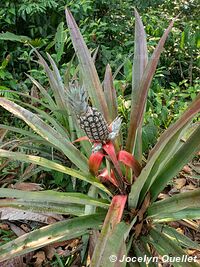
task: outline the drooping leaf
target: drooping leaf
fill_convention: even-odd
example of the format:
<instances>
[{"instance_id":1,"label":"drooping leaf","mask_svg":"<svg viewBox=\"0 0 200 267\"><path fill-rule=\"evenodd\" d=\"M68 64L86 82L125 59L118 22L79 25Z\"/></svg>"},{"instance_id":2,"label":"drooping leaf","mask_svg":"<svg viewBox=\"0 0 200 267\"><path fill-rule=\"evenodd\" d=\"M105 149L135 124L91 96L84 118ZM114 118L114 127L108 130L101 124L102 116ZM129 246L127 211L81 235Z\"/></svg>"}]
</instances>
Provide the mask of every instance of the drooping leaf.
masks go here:
<instances>
[{"instance_id":1,"label":"drooping leaf","mask_svg":"<svg viewBox=\"0 0 200 267\"><path fill-rule=\"evenodd\" d=\"M83 194L74 192L70 193L58 192L49 190L36 192L31 192L13 189L5 188L0 188L0 198L5 197L14 198L18 199L22 201L29 201L34 203L39 202L46 202L47 206L49 202L60 204L64 204L66 205L70 203L72 204L91 205L98 206L104 208L109 207L109 203L106 201L98 199L93 198Z\"/></svg>"},{"instance_id":2,"label":"drooping leaf","mask_svg":"<svg viewBox=\"0 0 200 267\"><path fill-rule=\"evenodd\" d=\"M12 113L16 116L23 120L38 134L43 138L54 145L60 150L78 167L83 171L87 173L88 171L87 159L81 153L75 146L55 130L42 120L35 114L10 101L4 98L0 98L0 105Z\"/></svg>"},{"instance_id":3,"label":"drooping leaf","mask_svg":"<svg viewBox=\"0 0 200 267\"><path fill-rule=\"evenodd\" d=\"M29 252L59 241L69 240L74 238L79 237L86 233L89 233L90 229L99 229L102 223L104 216L105 215L98 214L92 215L83 216L76 218L70 219L52 224L33 231L27 234L23 235L12 241L11 241L0 247L0 262L11 258L17 256L22 255Z\"/></svg>"},{"instance_id":4,"label":"drooping leaf","mask_svg":"<svg viewBox=\"0 0 200 267\"><path fill-rule=\"evenodd\" d=\"M111 194L106 187L101 184L96 178L91 176L90 174L78 171L73 169L74 168L69 168L50 160L37 156L29 155L17 152L11 152L6 150L0 149L0 157L11 158L9 159L18 160L24 162L28 162L36 164L44 167L50 169L58 171L62 173L64 173L77 178L83 180L96 186L110 195L112 195Z\"/></svg>"}]
</instances>

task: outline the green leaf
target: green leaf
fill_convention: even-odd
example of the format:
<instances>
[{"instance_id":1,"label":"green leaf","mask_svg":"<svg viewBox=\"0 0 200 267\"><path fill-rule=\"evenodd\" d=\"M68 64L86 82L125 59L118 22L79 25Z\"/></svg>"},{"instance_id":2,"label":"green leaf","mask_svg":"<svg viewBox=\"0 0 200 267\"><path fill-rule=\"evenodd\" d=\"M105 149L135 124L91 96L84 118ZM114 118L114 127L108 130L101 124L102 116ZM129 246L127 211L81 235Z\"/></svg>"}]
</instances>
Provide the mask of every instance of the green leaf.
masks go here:
<instances>
[{"instance_id":1,"label":"green leaf","mask_svg":"<svg viewBox=\"0 0 200 267\"><path fill-rule=\"evenodd\" d=\"M18 133L22 135L28 136L34 139L36 139L40 141L44 139L39 136L30 131L29 131L15 127L6 125L0 124L0 129L4 129L14 132Z\"/></svg>"},{"instance_id":2,"label":"green leaf","mask_svg":"<svg viewBox=\"0 0 200 267\"><path fill-rule=\"evenodd\" d=\"M150 189L152 201L156 199L158 195L163 189L170 180L182 169L184 165L188 163L192 158L200 149L200 126L199 126L190 137L170 159L158 174L155 180Z\"/></svg>"},{"instance_id":3,"label":"green leaf","mask_svg":"<svg viewBox=\"0 0 200 267\"><path fill-rule=\"evenodd\" d=\"M45 213L64 214L68 215L81 216L85 215L85 213L84 206L79 204L68 204L56 203L52 201L47 203L42 201L32 202L32 201L17 199L4 199L0 201L0 207L4 207L2 208L8 207L22 210L26 210L30 212Z\"/></svg>"},{"instance_id":4,"label":"green leaf","mask_svg":"<svg viewBox=\"0 0 200 267\"><path fill-rule=\"evenodd\" d=\"M58 25L55 37L55 43L56 57L58 63L60 61L64 51L64 46L66 35L64 29L64 22L62 22Z\"/></svg>"},{"instance_id":5,"label":"green leaf","mask_svg":"<svg viewBox=\"0 0 200 267\"><path fill-rule=\"evenodd\" d=\"M62 84L62 79L60 75L57 67L55 63L49 54L47 54L49 60L51 64L51 66L53 70L51 70L47 63L44 59L36 49L34 49L34 50L37 55L39 59L39 62L43 67L48 78L49 82L50 85L55 98L56 103L59 110L65 111L67 113L68 108L67 105L66 98L66 94L63 83Z\"/></svg>"},{"instance_id":6,"label":"green leaf","mask_svg":"<svg viewBox=\"0 0 200 267\"><path fill-rule=\"evenodd\" d=\"M116 266L124 267L126 266L126 262L119 262L123 257L123 255L126 255L126 247L125 240L126 232L128 231L129 227L125 222L119 222L113 230L111 230L109 234L109 238L106 240L106 244L104 244L105 248L101 252L100 258L98 258L98 256L96 252L97 248L95 246L95 249L91 263L91 267L102 267L106 266L113 267L118 267ZM114 255L117 257L117 261L113 263L110 259L110 255ZM104 242L104 240L101 241Z\"/></svg>"},{"instance_id":7,"label":"green leaf","mask_svg":"<svg viewBox=\"0 0 200 267\"><path fill-rule=\"evenodd\" d=\"M155 146L150 153L147 164L143 169L140 175L137 179L132 186L131 191L129 195L129 207L136 208L138 202L139 196L141 203L145 196L148 191L149 187L156 178L159 172L166 164L171 158L176 151L177 143L179 148L179 143L181 136L186 128L188 124L195 115L197 113L200 111L200 93L196 98L190 105L179 119L172 125L163 133ZM139 195L142 189L143 189L143 195ZM143 188L145 186L145 191ZM148 181L146 185L145 184Z\"/></svg>"},{"instance_id":8,"label":"green leaf","mask_svg":"<svg viewBox=\"0 0 200 267\"><path fill-rule=\"evenodd\" d=\"M43 111L42 109L38 108L33 105L27 103L23 103L24 106L28 107L33 110L37 112L40 117L44 119L44 120L49 122L58 133L59 133L64 137L70 142L69 135L68 131L60 124L58 120L57 120L51 115L47 112ZM57 113L56 111L55 113Z\"/></svg>"},{"instance_id":9,"label":"green leaf","mask_svg":"<svg viewBox=\"0 0 200 267\"><path fill-rule=\"evenodd\" d=\"M27 76L40 91L43 96L45 99L45 101L47 101L51 108L51 110L55 110L56 109L56 105L54 101L43 86L36 80L32 77L30 75L26 74Z\"/></svg>"},{"instance_id":10,"label":"green leaf","mask_svg":"<svg viewBox=\"0 0 200 267\"><path fill-rule=\"evenodd\" d=\"M22 201L27 201L35 203L38 202L42 203L42 201L46 203L48 206L48 203L53 202L51 203L63 204L67 205L68 204L73 204L90 205L104 208L108 208L110 204L106 201L95 198L90 197L81 193L71 192L73 193L66 193L47 190L45 191L34 192L30 192L19 190L14 189L0 188L0 197L3 197L16 198Z\"/></svg>"},{"instance_id":11,"label":"green leaf","mask_svg":"<svg viewBox=\"0 0 200 267\"><path fill-rule=\"evenodd\" d=\"M133 242L133 244L132 246L137 257L137 258L139 257L144 258L144 254L145 255L148 257L146 262L142 263L141 261L140 266L142 266L146 267L148 263L148 267L156 267L158 266L155 261L152 257L152 252L150 247L143 237L141 235L139 242ZM151 259L153 260L150 260Z\"/></svg>"},{"instance_id":12,"label":"green leaf","mask_svg":"<svg viewBox=\"0 0 200 267\"><path fill-rule=\"evenodd\" d=\"M46 140L54 145L60 150L79 168L83 171L87 173L88 173L88 166L86 157L70 142L65 137L60 134L54 129L47 124L47 123L42 120L35 114L10 101L4 98L0 98L0 105L12 113L16 116L23 120L38 134Z\"/></svg>"},{"instance_id":13,"label":"green leaf","mask_svg":"<svg viewBox=\"0 0 200 267\"><path fill-rule=\"evenodd\" d=\"M0 149L0 157L11 158L9 159L18 160L24 162L28 162L36 164L44 167L50 169L54 170L67 174L71 176L87 182L97 187L110 195L112 195L111 194L104 185L103 185L99 182L97 178L94 177L87 173L85 173L69 168L57 163L38 156L28 155L17 152L11 152L6 150Z\"/></svg>"},{"instance_id":14,"label":"green leaf","mask_svg":"<svg viewBox=\"0 0 200 267\"><path fill-rule=\"evenodd\" d=\"M179 211L168 213L169 212L163 213L161 213L157 216L153 217L153 222L158 223L174 221L182 220L186 219L190 219L194 220L196 219L200 219L200 209L198 208L187 208Z\"/></svg>"},{"instance_id":15,"label":"green leaf","mask_svg":"<svg viewBox=\"0 0 200 267\"><path fill-rule=\"evenodd\" d=\"M174 242L176 242L178 246L179 245L185 248L196 249L196 250L200 250L200 245L196 242L192 240L186 236L182 234L175 229L166 225L157 224L156 227L156 228L164 234Z\"/></svg>"},{"instance_id":16,"label":"green leaf","mask_svg":"<svg viewBox=\"0 0 200 267\"><path fill-rule=\"evenodd\" d=\"M169 214L174 212L174 213L185 209L192 208L200 208L200 189L198 189L191 192L180 193L180 194L171 197L154 203L148 208L147 213L149 217L154 218L162 218L162 214Z\"/></svg>"},{"instance_id":17,"label":"green leaf","mask_svg":"<svg viewBox=\"0 0 200 267\"><path fill-rule=\"evenodd\" d=\"M176 267L195 267L199 266L197 263L193 262L184 261L184 257L186 256L186 252L178 245L169 238L161 231L157 230L156 227L151 229L149 234L150 238L150 242L160 255L165 256L165 255L173 257L179 257L181 260L183 256L183 261L179 263L177 262L173 262L173 266Z\"/></svg>"},{"instance_id":18,"label":"green leaf","mask_svg":"<svg viewBox=\"0 0 200 267\"><path fill-rule=\"evenodd\" d=\"M47 245L57 242L71 239L79 237L88 232L92 229L99 229L102 223L104 217L100 213L95 215L89 215L71 219L55 223L51 225L43 227L37 230L35 230L29 233L19 237L13 241L11 241L0 247L0 262L14 257L19 256L38 249Z\"/></svg>"},{"instance_id":19,"label":"green leaf","mask_svg":"<svg viewBox=\"0 0 200 267\"><path fill-rule=\"evenodd\" d=\"M16 42L20 42L25 43L29 41L32 41L30 40L32 39L27 36L17 35L13 33L9 32L4 32L6 33L0 33L0 40L4 40Z\"/></svg>"}]
</instances>

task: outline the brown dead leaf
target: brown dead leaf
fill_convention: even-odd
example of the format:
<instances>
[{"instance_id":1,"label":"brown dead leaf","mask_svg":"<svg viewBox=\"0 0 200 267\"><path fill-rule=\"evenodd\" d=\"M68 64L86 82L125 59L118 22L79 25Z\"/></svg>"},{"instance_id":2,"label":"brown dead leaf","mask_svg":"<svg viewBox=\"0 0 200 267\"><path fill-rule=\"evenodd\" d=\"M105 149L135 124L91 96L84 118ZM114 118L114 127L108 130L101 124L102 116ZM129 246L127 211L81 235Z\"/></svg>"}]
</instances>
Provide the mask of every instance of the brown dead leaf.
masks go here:
<instances>
[{"instance_id":1,"label":"brown dead leaf","mask_svg":"<svg viewBox=\"0 0 200 267\"><path fill-rule=\"evenodd\" d=\"M52 245L48 245L49 246L45 246L43 249L45 253L47 258L50 260L52 260L53 256L54 257L56 250Z\"/></svg>"},{"instance_id":2,"label":"brown dead leaf","mask_svg":"<svg viewBox=\"0 0 200 267\"><path fill-rule=\"evenodd\" d=\"M39 191L44 189L40 186L41 185L36 183L20 182L22 183L17 183L13 185L10 186L14 189L16 189L26 191Z\"/></svg>"},{"instance_id":3,"label":"brown dead leaf","mask_svg":"<svg viewBox=\"0 0 200 267\"><path fill-rule=\"evenodd\" d=\"M21 257L15 257L15 258L1 262L0 263L0 267L15 267L15 266L19 267L23 267L27 266L23 263L23 258Z\"/></svg>"},{"instance_id":4,"label":"brown dead leaf","mask_svg":"<svg viewBox=\"0 0 200 267\"><path fill-rule=\"evenodd\" d=\"M196 189L196 186L194 184L190 183L189 184L183 187L180 191L181 192L186 192Z\"/></svg>"},{"instance_id":5,"label":"brown dead leaf","mask_svg":"<svg viewBox=\"0 0 200 267\"><path fill-rule=\"evenodd\" d=\"M8 131L7 129L0 129L0 141L4 141L3 140L5 136Z\"/></svg>"},{"instance_id":6,"label":"brown dead leaf","mask_svg":"<svg viewBox=\"0 0 200 267\"><path fill-rule=\"evenodd\" d=\"M135 238L137 238L140 234L142 230L143 225L143 221L142 221L136 225L135 228Z\"/></svg>"},{"instance_id":7,"label":"brown dead leaf","mask_svg":"<svg viewBox=\"0 0 200 267\"><path fill-rule=\"evenodd\" d=\"M168 225L174 228L179 228L180 225L179 222L177 222L173 221L175 222L171 222L167 223L170 224Z\"/></svg>"},{"instance_id":8,"label":"brown dead leaf","mask_svg":"<svg viewBox=\"0 0 200 267\"><path fill-rule=\"evenodd\" d=\"M45 214L33 212L23 210L19 210L14 208L10 208L6 207L7 208L0 208L0 219L3 220L27 220L40 222L48 224L56 222L56 221L54 218L47 214Z\"/></svg>"},{"instance_id":9,"label":"brown dead leaf","mask_svg":"<svg viewBox=\"0 0 200 267\"><path fill-rule=\"evenodd\" d=\"M36 259L35 264L34 262L34 267L38 267L42 266L42 264L45 260L46 259L45 252L43 251L39 251L32 257Z\"/></svg>"},{"instance_id":10,"label":"brown dead leaf","mask_svg":"<svg viewBox=\"0 0 200 267\"><path fill-rule=\"evenodd\" d=\"M174 185L176 189L180 190L186 183L186 179L184 178L177 178L179 179L175 179L175 185Z\"/></svg>"},{"instance_id":11,"label":"brown dead leaf","mask_svg":"<svg viewBox=\"0 0 200 267\"><path fill-rule=\"evenodd\" d=\"M98 230L93 230L91 233L90 237L89 238L89 253L91 259L94 251L94 249L100 234Z\"/></svg>"},{"instance_id":12,"label":"brown dead leaf","mask_svg":"<svg viewBox=\"0 0 200 267\"><path fill-rule=\"evenodd\" d=\"M169 195L164 193L160 193L158 196L159 201L160 200L169 198Z\"/></svg>"},{"instance_id":13,"label":"brown dead leaf","mask_svg":"<svg viewBox=\"0 0 200 267\"><path fill-rule=\"evenodd\" d=\"M21 224L20 226L23 230L24 231L27 233L31 231L31 229L26 225L28 224Z\"/></svg>"},{"instance_id":14,"label":"brown dead leaf","mask_svg":"<svg viewBox=\"0 0 200 267\"><path fill-rule=\"evenodd\" d=\"M143 203L141 209L139 210L137 216L138 214L139 223L143 218L143 216L150 204L150 193L148 193L145 198Z\"/></svg>"},{"instance_id":15,"label":"brown dead leaf","mask_svg":"<svg viewBox=\"0 0 200 267\"><path fill-rule=\"evenodd\" d=\"M181 228L176 228L177 232L179 232L179 233L184 235L184 230Z\"/></svg>"},{"instance_id":16,"label":"brown dead leaf","mask_svg":"<svg viewBox=\"0 0 200 267\"><path fill-rule=\"evenodd\" d=\"M8 224L6 224L2 223L1 225L0 223L0 229L3 230L8 231L10 229Z\"/></svg>"},{"instance_id":17,"label":"brown dead leaf","mask_svg":"<svg viewBox=\"0 0 200 267\"><path fill-rule=\"evenodd\" d=\"M187 164L191 167L191 169L197 173L198 174L200 174L200 163L195 163L191 164Z\"/></svg>"},{"instance_id":18,"label":"brown dead leaf","mask_svg":"<svg viewBox=\"0 0 200 267\"><path fill-rule=\"evenodd\" d=\"M26 232L24 230L13 223L9 223L11 222L8 223L11 229L18 237L24 235Z\"/></svg>"},{"instance_id":19,"label":"brown dead leaf","mask_svg":"<svg viewBox=\"0 0 200 267\"><path fill-rule=\"evenodd\" d=\"M33 255L33 252L29 252L31 253L27 253L27 254L16 257L2 262L0 262L0 267L25 267L29 266L29 264Z\"/></svg>"},{"instance_id":20,"label":"brown dead leaf","mask_svg":"<svg viewBox=\"0 0 200 267\"><path fill-rule=\"evenodd\" d=\"M191 168L187 165L185 165L182 170L186 173L189 174L193 173L192 172Z\"/></svg>"}]
</instances>

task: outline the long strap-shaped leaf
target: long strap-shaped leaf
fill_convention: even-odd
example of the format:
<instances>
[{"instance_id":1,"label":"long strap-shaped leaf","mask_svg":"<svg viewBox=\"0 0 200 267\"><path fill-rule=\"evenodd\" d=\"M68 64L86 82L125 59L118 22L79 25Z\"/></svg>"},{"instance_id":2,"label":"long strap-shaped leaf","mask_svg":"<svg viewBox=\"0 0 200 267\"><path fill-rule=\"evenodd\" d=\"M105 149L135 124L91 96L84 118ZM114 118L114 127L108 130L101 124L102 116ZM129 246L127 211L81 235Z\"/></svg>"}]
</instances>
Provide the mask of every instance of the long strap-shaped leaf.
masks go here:
<instances>
[{"instance_id":1,"label":"long strap-shaped leaf","mask_svg":"<svg viewBox=\"0 0 200 267\"><path fill-rule=\"evenodd\" d=\"M166 256L170 257L176 257L182 259L183 257L183 261L182 262L178 262L174 261L173 264L174 267L180 267L178 266L185 267L197 267L200 265L195 262L190 262L186 260L184 262L184 257L186 256L186 252L178 245L166 235L162 233L162 228L161 231L157 230L155 225L155 228L151 229L151 230L149 234L150 238L150 242L154 247L160 255L165 256L165 260L166 258Z\"/></svg>"},{"instance_id":2,"label":"long strap-shaped leaf","mask_svg":"<svg viewBox=\"0 0 200 267\"><path fill-rule=\"evenodd\" d=\"M150 189L152 200L153 202L157 197L158 195L172 178L182 169L184 165L188 163L192 158L200 149L200 125L194 132L191 136L172 157L166 164L158 174L153 184Z\"/></svg>"},{"instance_id":3,"label":"long strap-shaped leaf","mask_svg":"<svg viewBox=\"0 0 200 267\"><path fill-rule=\"evenodd\" d=\"M93 60L91 56L90 52L87 47L78 27L71 13L67 8L66 11L66 18L71 37L74 48L79 60L80 66L80 70L81 68L83 78L83 82L88 92L92 102L96 108L104 114L104 116L109 123L111 122L109 116L108 108L103 91Z\"/></svg>"},{"instance_id":4,"label":"long strap-shaped leaf","mask_svg":"<svg viewBox=\"0 0 200 267\"><path fill-rule=\"evenodd\" d=\"M90 267L97 267L106 266L109 264L109 266L115 266L110 262L109 262L109 258L108 256L114 255L118 256L121 252L125 250L124 245L125 247L125 235L129 228L129 226L124 223L120 223L127 197L128 196L122 195L117 195L119 196L114 196L108 212L105 219L100 237L98 239L93 255ZM108 255L105 253L109 251ZM113 241L110 243L111 239Z\"/></svg>"},{"instance_id":5,"label":"long strap-shaped leaf","mask_svg":"<svg viewBox=\"0 0 200 267\"><path fill-rule=\"evenodd\" d=\"M85 212L85 206L80 204L63 204L51 201L52 202L46 202L41 200L36 202L29 200L18 199L14 199L8 198L10 199L4 199L0 201L0 208L5 208L5 207L9 208L16 209L16 213L19 210L27 211L27 213L33 213L31 212L38 213L43 213L64 214L76 216L81 216L86 215Z\"/></svg>"},{"instance_id":6,"label":"long strap-shaped leaf","mask_svg":"<svg viewBox=\"0 0 200 267\"><path fill-rule=\"evenodd\" d=\"M174 228L167 225L157 224L156 225L156 229L162 232L162 233L166 235L178 245L180 245L187 248L193 249L200 250L200 244L199 246L198 242L191 240L190 238L178 231Z\"/></svg>"},{"instance_id":7,"label":"long strap-shaped leaf","mask_svg":"<svg viewBox=\"0 0 200 267\"><path fill-rule=\"evenodd\" d=\"M108 64L106 67L106 69L103 84L105 97L107 102L108 107L111 120L114 120L117 116L118 115L117 108L117 99L116 92L114 87L112 73L110 65Z\"/></svg>"},{"instance_id":8,"label":"long strap-shaped leaf","mask_svg":"<svg viewBox=\"0 0 200 267\"><path fill-rule=\"evenodd\" d=\"M99 229L102 223L103 217L105 217L100 214L95 214L97 215L92 215L82 216L78 218L75 218L64 221L59 222L48 226L43 227L37 230L35 230L16 239L7 243L0 247L0 262L9 259L13 257L22 255L40 248L52 243L60 241L72 239L80 236L86 233L89 233L89 229Z\"/></svg>"},{"instance_id":9,"label":"long strap-shaped leaf","mask_svg":"<svg viewBox=\"0 0 200 267\"><path fill-rule=\"evenodd\" d=\"M140 87L140 83L144 73L144 71L148 62L148 56L146 36L143 24L138 13L136 9L135 10L135 38L134 57L133 61L132 80L132 84L131 105L130 126L130 130L132 126L134 132L136 132L135 140L133 140L134 144L133 143L134 149L134 153L133 153L140 163L141 163L142 157L142 124L143 120L141 118L140 123L137 122L138 118L138 117L135 112L137 112L138 107L141 107L139 102L140 92L141 91Z\"/></svg>"},{"instance_id":10,"label":"long strap-shaped leaf","mask_svg":"<svg viewBox=\"0 0 200 267\"><path fill-rule=\"evenodd\" d=\"M191 104L179 119L167 130L161 136L158 142L153 150L150 154L149 160L147 164L143 169L140 175L133 185L132 184L131 192L129 195L129 204L130 206L135 208L136 207L138 202L139 196L138 192L140 192L148 178L152 170L164 149L177 134L183 128L188 124L195 115L196 114L200 111L200 93L197 97ZM157 175L159 170L160 166L157 166L157 172L154 172L154 176ZM144 197L146 192L143 192L142 200ZM167 156L169 155L167 153L166 156L167 161L169 160ZM164 166L165 162L163 161L162 165ZM176 142L176 140L173 141ZM151 178L154 179L154 177Z\"/></svg>"},{"instance_id":11,"label":"long strap-shaped leaf","mask_svg":"<svg viewBox=\"0 0 200 267\"><path fill-rule=\"evenodd\" d=\"M37 115L25 109L11 101L10 101L5 98L0 98L0 105L18 117L23 120L38 134L46 140L54 145L60 150L79 168L83 171L87 173L88 171L88 166L86 157L70 142L63 136L38 117Z\"/></svg>"},{"instance_id":12,"label":"long strap-shaped leaf","mask_svg":"<svg viewBox=\"0 0 200 267\"><path fill-rule=\"evenodd\" d=\"M48 55L53 71L50 68L47 63L44 59L36 49L34 49L34 50L37 55L39 59L39 62L43 67L49 80L50 85L54 95L55 99L57 105L60 110L66 110L66 94L64 88L64 84L63 86L62 80L56 65L52 58Z\"/></svg>"},{"instance_id":13,"label":"long strap-shaped leaf","mask_svg":"<svg viewBox=\"0 0 200 267\"><path fill-rule=\"evenodd\" d=\"M165 214L169 214L173 212L177 212L185 209L192 208L200 208L200 189L198 189L191 192L179 193L181 194L176 195L166 199L153 203L148 209L147 214L148 212L148 217L154 218L155 217L162 217L161 213Z\"/></svg>"},{"instance_id":14,"label":"long strap-shaped leaf","mask_svg":"<svg viewBox=\"0 0 200 267\"><path fill-rule=\"evenodd\" d=\"M69 203L74 204L91 205L98 206L104 208L108 208L110 204L106 201L96 199L83 194L74 192L68 193L58 192L49 190L36 192L29 192L20 190L5 188L0 188L0 197L7 197L36 202L40 202L43 201L49 203L47 202L52 202L60 204L65 204L67 205Z\"/></svg>"},{"instance_id":15,"label":"long strap-shaped leaf","mask_svg":"<svg viewBox=\"0 0 200 267\"><path fill-rule=\"evenodd\" d=\"M85 173L69 168L57 163L38 156L29 155L17 152L11 152L6 150L0 149L0 157L11 158L9 159L18 160L24 162L28 162L36 164L44 167L47 168L61 172L80 179L94 185L110 195L112 195L111 194L104 185L103 185L94 177L87 173Z\"/></svg>"},{"instance_id":16,"label":"long strap-shaped leaf","mask_svg":"<svg viewBox=\"0 0 200 267\"><path fill-rule=\"evenodd\" d=\"M132 153L136 136L137 129L141 125L145 108L148 91L149 88L156 69L159 59L161 53L165 42L169 33L173 26L174 21L172 21L169 26L165 31L163 35L155 49L145 69L144 68L146 60L140 55L136 55L140 60L140 56L142 63L138 66L143 66L142 70L137 74L135 70L135 76L138 77L137 81L141 80L137 89L137 93L136 98L134 101L135 93L132 96L132 101L134 104L131 109L130 122L130 124L126 146L126 150ZM135 17L137 18L136 23L141 24L141 22L139 16ZM138 26L136 27L138 27L138 31L142 31L141 30L142 25ZM141 77L142 71L143 70L145 71L144 72L141 79ZM144 41L143 42L139 41L141 42L143 47L144 47ZM141 36L139 32L136 36ZM140 53L140 50L138 49L137 53ZM142 49L145 51L145 48ZM144 40L144 36L143 39Z\"/></svg>"}]
</instances>

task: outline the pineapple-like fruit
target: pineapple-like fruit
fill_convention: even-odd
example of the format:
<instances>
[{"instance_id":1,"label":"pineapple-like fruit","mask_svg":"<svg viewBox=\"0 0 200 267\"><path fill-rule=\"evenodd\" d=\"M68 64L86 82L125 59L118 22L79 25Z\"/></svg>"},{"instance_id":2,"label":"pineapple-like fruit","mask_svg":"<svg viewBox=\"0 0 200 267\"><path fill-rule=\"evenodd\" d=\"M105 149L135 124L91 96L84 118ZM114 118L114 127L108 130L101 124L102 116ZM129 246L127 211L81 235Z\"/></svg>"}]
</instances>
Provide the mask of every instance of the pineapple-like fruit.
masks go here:
<instances>
[{"instance_id":1,"label":"pineapple-like fruit","mask_svg":"<svg viewBox=\"0 0 200 267\"><path fill-rule=\"evenodd\" d=\"M120 128L121 122L121 118L117 117L113 122L110 129L105 119L101 113L95 108L88 105L88 97L83 87L71 87L68 92L67 94L68 98L68 101L71 107L71 109L75 114L78 122L80 126L85 132L89 139L94 142L102 144L108 142L106 141L112 140L117 136ZM99 150L100 146L98 146Z\"/></svg>"}]
</instances>

